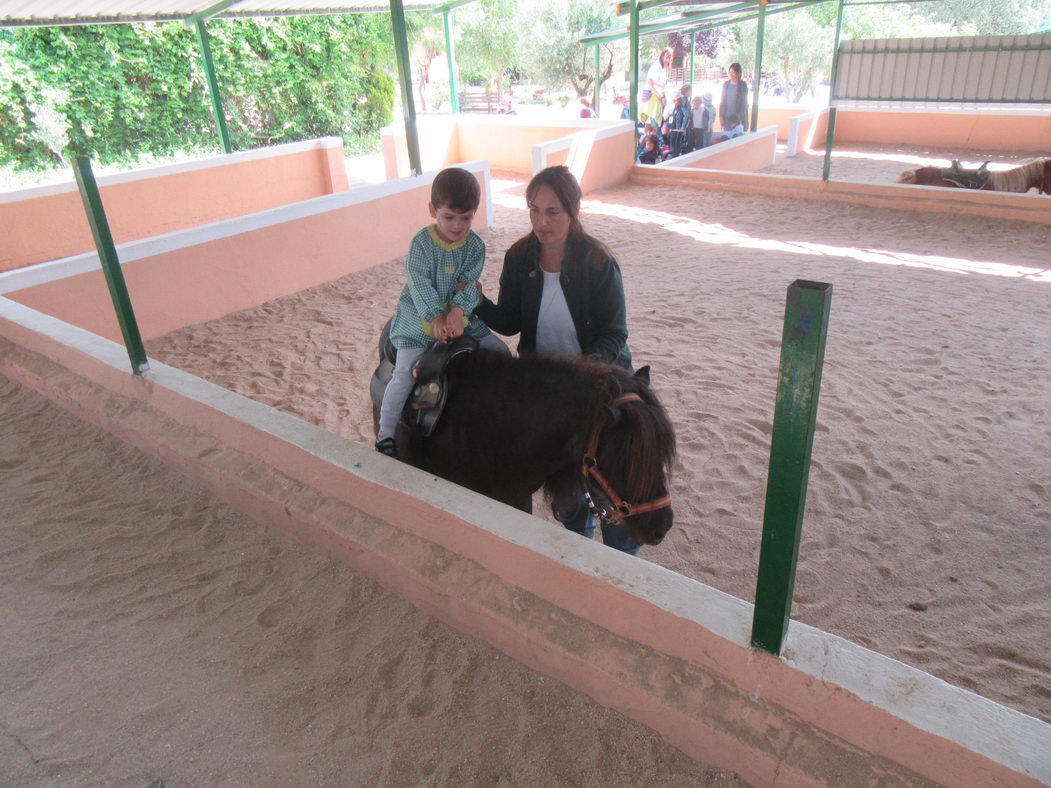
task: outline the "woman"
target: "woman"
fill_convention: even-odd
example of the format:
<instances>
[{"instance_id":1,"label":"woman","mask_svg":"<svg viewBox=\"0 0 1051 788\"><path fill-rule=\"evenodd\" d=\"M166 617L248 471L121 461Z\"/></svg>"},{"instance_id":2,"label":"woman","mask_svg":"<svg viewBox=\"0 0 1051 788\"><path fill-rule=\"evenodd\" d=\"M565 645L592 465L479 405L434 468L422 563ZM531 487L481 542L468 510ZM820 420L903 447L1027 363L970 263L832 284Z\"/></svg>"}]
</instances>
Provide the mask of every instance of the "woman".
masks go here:
<instances>
[{"instance_id":1,"label":"woman","mask_svg":"<svg viewBox=\"0 0 1051 788\"><path fill-rule=\"evenodd\" d=\"M518 353L579 357L620 366L631 371L631 353L627 346L626 305L619 266L607 247L584 231L579 219L581 188L566 166L553 166L539 172L530 182L525 191L533 230L510 247L505 256L496 304L483 295L474 312L495 332L505 335L519 334ZM581 496L576 512L554 514L566 528L590 538L594 533L595 521ZM634 555L639 549L623 525L602 524L603 543Z\"/></svg>"},{"instance_id":2,"label":"woman","mask_svg":"<svg viewBox=\"0 0 1051 788\"><path fill-rule=\"evenodd\" d=\"M674 56L674 52L670 47L662 50L657 60L650 66L646 80L646 86L642 93L644 107L640 112L640 119L644 122L650 118L659 126L663 118L665 102L665 91L669 76L668 72Z\"/></svg>"},{"instance_id":3,"label":"woman","mask_svg":"<svg viewBox=\"0 0 1051 788\"><path fill-rule=\"evenodd\" d=\"M748 85L741 79L742 69L740 63L734 62L729 68L729 79L723 84L721 100L719 108L719 117L723 130L730 132L738 122L742 125L742 133L748 130ZM731 123L731 116L736 116L737 122Z\"/></svg>"}]
</instances>

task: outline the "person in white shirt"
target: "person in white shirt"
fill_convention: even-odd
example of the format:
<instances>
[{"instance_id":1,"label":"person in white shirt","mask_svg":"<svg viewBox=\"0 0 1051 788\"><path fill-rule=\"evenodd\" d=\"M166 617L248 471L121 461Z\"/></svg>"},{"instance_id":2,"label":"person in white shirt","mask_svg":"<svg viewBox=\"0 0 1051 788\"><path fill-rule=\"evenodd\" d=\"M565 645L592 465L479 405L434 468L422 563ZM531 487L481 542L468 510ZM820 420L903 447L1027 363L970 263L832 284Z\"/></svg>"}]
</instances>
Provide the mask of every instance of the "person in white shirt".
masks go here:
<instances>
[{"instance_id":1,"label":"person in white shirt","mask_svg":"<svg viewBox=\"0 0 1051 788\"><path fill-rule=\"evenodd\" d=\"M665 102L665 91L669 76L667 71L671 66L674 54L673 50L669 47L662 50L657 60L651 65L647 74L646 83L641 94L643 105L639 112L640 120L644 122L648 119L652 119L658 124L662 121Z\"/></svg>"}]
</instances>

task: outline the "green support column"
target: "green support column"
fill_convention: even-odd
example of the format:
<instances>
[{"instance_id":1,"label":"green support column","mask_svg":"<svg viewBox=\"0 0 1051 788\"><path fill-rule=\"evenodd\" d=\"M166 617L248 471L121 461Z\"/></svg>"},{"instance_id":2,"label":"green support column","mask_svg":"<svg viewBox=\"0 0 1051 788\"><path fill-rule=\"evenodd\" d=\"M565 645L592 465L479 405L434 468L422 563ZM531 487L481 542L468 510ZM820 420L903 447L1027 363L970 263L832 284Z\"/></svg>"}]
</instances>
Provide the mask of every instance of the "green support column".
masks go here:
<instances>
[{"instance_id":1,"label":"green support column","mask_svg":"<svg viewBox=\"0 0 1051 788\"><path fill-rule=\"evenodd\" d=\"M634 122L638 122L639 60L639 19L638 0L630 0L629 59L629 88L630 94L629 99L630 117ZM634 160L635 153L633 144L632 156Z\"/></svg>"},{"instance_id":2,"label":"green support column","mask_svg":"<svg viewBox=\"0 0 1051 788\"><path fill-rule=\"evenodd\" d=\"M836 28L834 40L834 49L830 81L830 95L829 100L830 106L826 138L825 153L823 164L822 179L826 183L829 179L836 118L836 107L832 105L832 93L834 92L837 75L839 56L839 50L844 10L844 0L838 0L838 7Z\"/></svg>"},{"instance_id":3,"label":"green support column","mask_svg":"<svg viewBox=\"0 0 1051 788\"><path fill-rule=\"evenodd\" d=\"M406 131L406 139L411 170L414 175L420 174L422 169L411 78L411 70L409 58L404 10L402 0L390 0L390 5L396 54L401 88Z\"/></svg>"},{"instance_id":4,"label":"green support column","mask_svg":"<svg viewBox=\"0 0 1051 788\"><path fill-rule=\"evenodd\" d=\"M203 19L196 19L195 23L206 79L208 83L215 122L222 146L225 153L232 153L232 148L217 78L211 53L209 40Z\"/></svg>"},{"instance_id":5,"label":"green support column","mask_svg":"<svg viewBox=\"0 0 1051 788\"><path fill-rule=\"evenodd\" d=\"M601 44L596 43L594 59L595 65L595 78L593 96L593 109L596 117L600 117L601 60Z\"/></svg>"},{"instance_id":6,"label":"green support column","mask_svg":"<svg viewBox=\"0 0 1051 788\"><path fill-rule=\"evenodd\" d=\"M116 314L134 375L141 375L150 369L128 293L97 185L87 157L76 157L74 164L74 173Z\"/></svg>"},{"instance_id":7,"label":"green support column","mask_svg":"<svg viewBox=\"0 0 1051 788\"><path fill-rule=\"evenodd\" d=\"M753 88L753 101L752 106L750 128L745 130L755 131L758 125L759 97L761 84L762 64L765 30L765 18L766 8L769 0L760 0L757 24L756 49L756 64Z\"/></svg>"},{"instance_id":8,"label":"green support column","mask_svg":"<svg viewBox=\"0 0 1051 788\"><path fill-rule=\"evenodd\" d=\"M780 653L790 616L802 522L804 512L832 290L831 284L798 280L788 288L771 444L771 449L751 642L754 647L776 655Z\"/></svg>"},{"instance_id":9,"label":"green support column","mask_svg":"<svg viewBox=\"0 0 1051 788\"><path fill-rule=\"evenodd\" d=\"M461 112L458 91L458 80L451 26L451 15L452 9L448 8L443 11L443 19L450 87L451 109L454 114Z\"/></svg>"}]
</instances>

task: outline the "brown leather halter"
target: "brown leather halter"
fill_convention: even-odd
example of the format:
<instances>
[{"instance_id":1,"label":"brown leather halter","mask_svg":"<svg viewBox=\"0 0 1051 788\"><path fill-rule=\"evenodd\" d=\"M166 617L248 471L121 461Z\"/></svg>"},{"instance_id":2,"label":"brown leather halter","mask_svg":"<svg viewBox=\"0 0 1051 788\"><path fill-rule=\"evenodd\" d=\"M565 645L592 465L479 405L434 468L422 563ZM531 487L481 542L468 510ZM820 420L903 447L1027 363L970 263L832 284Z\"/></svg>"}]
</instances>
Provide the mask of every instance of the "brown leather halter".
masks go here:
<instances>
[{"instance_id":1,"label":"brown leather halter","mask_svg":"<svg viewBox=\"0 0 1051 788\"><path fill-rule=\"evenodd\" d=\"M596 456L600 437L606 421L605 417L599 417L593 426L587 448L582 459L582 469L585 485L585 494L594 509L594 504L587 489L587 484L589 477L595 481L608 498L613 508L612 512L596 510L600 518L607 522L618 524L628 517L654 511L671 505L671 494L640 504L632 504L625 501L616 493L598 467ZM628 402L643 402L642 398L634 393L627 393L620 396L612 403L612 408Z\"/></svg>"}]
</instances>

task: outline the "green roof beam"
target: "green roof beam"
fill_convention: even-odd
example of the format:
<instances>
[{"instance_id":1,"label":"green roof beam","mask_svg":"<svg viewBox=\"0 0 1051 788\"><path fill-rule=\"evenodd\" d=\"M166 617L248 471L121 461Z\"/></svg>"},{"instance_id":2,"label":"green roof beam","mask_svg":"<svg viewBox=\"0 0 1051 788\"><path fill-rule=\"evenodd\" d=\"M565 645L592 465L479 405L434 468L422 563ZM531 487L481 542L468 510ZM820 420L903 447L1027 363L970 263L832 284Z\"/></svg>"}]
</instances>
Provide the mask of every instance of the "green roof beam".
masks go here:
<instances>
[{"instance_id":1,"label":"green roof beam","mask_svg":"<svg viewBox=\"0 0 1051 788\"><path fill-rule=\"evenodd\" d=\"M202 11L187 17L184 23L187 27L194 27L198 22L202 22L216 15L243 1L241 0L221 0L219 2Z\"/></svg>"},{"instance_id":2,"label":"green roof beam","mask_svg":"<svg viewBox=\"0 0 1051 788\"><path fill-rule=\"evenodd\" d=\"M799 2L793 5L786 6L765 10L765 16L768 17L773 14L800 9L808 6L827 2L827 0L806 0L803 2ZM722 26L731 22L720 21L722 22L710 22L697 27L691 27L690 30L707 30ZM754 20L759 18L759 11L755 13L733 19L732 24Z\"/></svg>"},{"instance_id":3,"label":"green roof beam","mask_svg":"<svg viewBox=\"0 0 1051 788\"><path fill-rule=\"evenodd\" d=\"M453 10L459 7L476 2L476 0L451 0L432 9L432 13L445 13Z\"/></svg>"}]
</instances>

